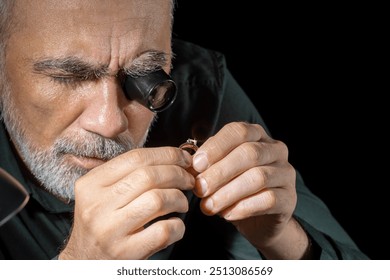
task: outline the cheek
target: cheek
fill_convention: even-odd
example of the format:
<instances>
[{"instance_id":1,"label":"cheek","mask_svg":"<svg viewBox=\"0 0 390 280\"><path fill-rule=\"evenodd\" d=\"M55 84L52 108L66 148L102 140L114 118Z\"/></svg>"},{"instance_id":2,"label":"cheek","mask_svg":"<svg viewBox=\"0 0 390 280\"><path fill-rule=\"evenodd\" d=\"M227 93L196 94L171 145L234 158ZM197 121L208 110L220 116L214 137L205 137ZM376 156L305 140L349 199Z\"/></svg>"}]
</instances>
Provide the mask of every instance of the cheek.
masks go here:
<instances>
[{"instance_id":1,"label":"cheek","mask_svg":"<svg viewBox=\"0 0 390 280\"><path fill-rule=\"evenodd\" d=\"M49 145L68 127L74 122L81 113L85 104L78 92L62 85L59 85L48 77L34 72L33 70L34 48L35 43L32 43L32 50L28 52L18 36L14 36L9 39L9 46L14 46L7 49L5 64L5 76L8 82L10 89L12 102L16 108L15 113L20 116L22 128L26 131L27 135L30 139L43 145ZM86 93L88 90L83 89Z\"/></svg>"},{"instance_id":2,"label":"cheek","mask_svg":"<svg viewBox=\"0 0 390 280\"><path fill-rule=\"evenodd\" d=\"M82 105L76 101L74 97L69 96L62 90L60 91L52 82L48 81L44 78L35 77L35 75L20 71L14 71L15 75L10 75L8 79L10 87L12 102L16 108L16 112L20 117L23 129L25 130L29 138L44 145L50 145L59 134L63 131L75 120L82 110ZM19 72L26 73L25 75L20 75ZM12 70L8 72L12 74Z\"/></svg>"},{"instance_id":3,"label":"cheek","mask_svg":"<svg viewBox=\"0 0 390 280\"><path fill-rule=\"evenodd\" d=\"M145 137L148 130L155 116L155 114L145 107L133 101L130 105L125 108L124 112L127 118L128 122L128 130L137 142L139 142Z\"/></svg>"}]
</instances>

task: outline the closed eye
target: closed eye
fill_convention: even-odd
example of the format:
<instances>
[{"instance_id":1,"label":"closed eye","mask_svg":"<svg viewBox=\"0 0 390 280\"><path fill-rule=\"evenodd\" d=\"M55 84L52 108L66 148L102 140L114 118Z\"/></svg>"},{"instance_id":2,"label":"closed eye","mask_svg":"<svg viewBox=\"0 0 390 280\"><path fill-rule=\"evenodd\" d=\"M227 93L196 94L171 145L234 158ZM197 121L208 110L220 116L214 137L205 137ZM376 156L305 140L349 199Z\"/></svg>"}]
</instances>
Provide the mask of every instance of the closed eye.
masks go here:
<instances>
[{"instance_id":1,"label":"closed eye","mask_svg":"<svg viewBox=\"0 0 390 280\"><path fill-rule=\"evenodd\" d=\"M76 87L80 86L82 83L93 80L97 80L97 77L89 77L74 75L55 75L51 74L53 75L49 75L50 79L56 83L67 86Z\"/></svg>"},{"instance_id":2,"label":"closed eye","mask_svg":"<svg viewBox=\"0 0 390 280\"><path fill-rule=\"evenodd\" d=\"M42 74L50 78L54 82L63 85L75 87L80 85L85 82L91 82L96 81L103 76L107 75L108 71L108 67L103 65L93 65L76 57L66 57L64 58L45 58L41 60L34 62L33 67L33 71L38 74Z\"/></svg>"}]
</instances>

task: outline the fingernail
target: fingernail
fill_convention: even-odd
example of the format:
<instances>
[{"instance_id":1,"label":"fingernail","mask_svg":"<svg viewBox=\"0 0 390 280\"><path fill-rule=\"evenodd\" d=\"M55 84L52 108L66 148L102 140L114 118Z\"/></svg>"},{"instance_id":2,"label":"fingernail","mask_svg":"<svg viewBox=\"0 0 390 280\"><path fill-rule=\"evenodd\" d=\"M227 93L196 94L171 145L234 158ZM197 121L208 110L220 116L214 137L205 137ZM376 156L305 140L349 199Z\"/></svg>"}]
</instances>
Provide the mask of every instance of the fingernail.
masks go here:
<instances>
[{"instance_id":1,"label":"fingernail","mask_svg":"<svg viewBox=\"0 0 390 280\"><path fill-rule=\"evenodd\" d=\"M211 212L211 211L213 208L213 201L210 197L209 199L207 199L204 205L205 208Z\"/></svg>"},{"instance_id":2,"label":"fingernail","mask_svg":"<svg viewBox=\"0 0 390 280\"><path fill-rule=\"evenodd\" d=\"M200 192L198 190L198 195L200 196L204 196L206 194L207 190L207 183L205 179L203 178L197 178L197 185L199 186Z\"/></svg>"},{"instance_id":3,"label":"fingernail","mask_svg":"<svg viewBox=\"0 0 390 280\"><path fill-rule=\"evenodd\" d=\"M209 165L207 157L205 153L200 153L195 156L193 160L193 167L196 171L201 172L202 172L207 169L207 168Z\"/></svg>"}]
</instances>

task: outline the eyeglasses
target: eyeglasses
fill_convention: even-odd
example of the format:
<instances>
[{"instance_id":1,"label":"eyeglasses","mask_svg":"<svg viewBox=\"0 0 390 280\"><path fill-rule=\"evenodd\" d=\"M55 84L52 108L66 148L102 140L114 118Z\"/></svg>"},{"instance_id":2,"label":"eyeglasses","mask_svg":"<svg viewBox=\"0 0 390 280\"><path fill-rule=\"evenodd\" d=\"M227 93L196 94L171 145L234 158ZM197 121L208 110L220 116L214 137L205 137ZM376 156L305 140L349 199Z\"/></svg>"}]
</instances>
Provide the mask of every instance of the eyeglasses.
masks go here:
<instances>
[{"instance_id":1,"label":"eyeglasses","mask_svg":"<svg viewBox=\"0 0 390 280\"><path fill-rule=\"evenodd\" d=\"M123 89L127 98L131 100L135 100L139 102L147 108L154 112L159 112L163 111L173 104L177 94L177 88L175 83L169 75L163 70L159 70L146 75L147 76L133 77L127 76L124 82Z\"/></svg>"},{"instance_id":2,"label":"eyeglasses","mask_svg":"<svg viewBox=\"0 0 390 280\"><path fill-rule=\"evenodd\" d=\"M29 194L19 182L12 176L4 170L0 168L0 227L4 224L21 210L27 203L29 199Z\"/></svg>"}]
</instances>

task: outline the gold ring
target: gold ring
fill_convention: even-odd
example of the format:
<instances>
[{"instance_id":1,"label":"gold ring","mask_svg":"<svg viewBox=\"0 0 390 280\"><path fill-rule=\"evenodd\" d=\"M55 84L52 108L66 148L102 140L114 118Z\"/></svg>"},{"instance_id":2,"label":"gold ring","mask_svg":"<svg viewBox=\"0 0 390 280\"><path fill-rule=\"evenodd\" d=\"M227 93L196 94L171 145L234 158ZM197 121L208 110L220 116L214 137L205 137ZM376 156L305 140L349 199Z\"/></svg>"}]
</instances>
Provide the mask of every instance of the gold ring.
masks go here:
<instances>
[{"instance_id":1,"label":"gold ring","mask_svg":"<svg viewBox=\"0 0 390 280\"><path fill-rule=\"evenodd\" d=\"M186 142L180 145L179 148L180 148L190 153L190 155L194 155L198 148L197 144L197 140L188 138Z\"/></svg>"}]
</instances>

